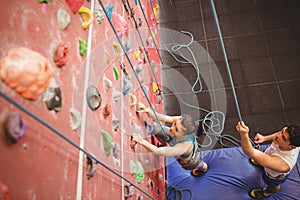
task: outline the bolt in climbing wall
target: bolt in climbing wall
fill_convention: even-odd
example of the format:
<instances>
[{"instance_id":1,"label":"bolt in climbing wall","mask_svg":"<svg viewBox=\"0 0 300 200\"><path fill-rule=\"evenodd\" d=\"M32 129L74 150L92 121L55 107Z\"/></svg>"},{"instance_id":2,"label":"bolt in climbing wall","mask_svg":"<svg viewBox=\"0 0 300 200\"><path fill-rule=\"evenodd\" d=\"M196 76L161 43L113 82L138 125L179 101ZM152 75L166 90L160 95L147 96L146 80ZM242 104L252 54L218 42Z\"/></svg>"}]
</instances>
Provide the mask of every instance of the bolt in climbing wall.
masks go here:
<instances>
[{"instance_id":1,"label":"bolt in climbing wall","mask_svg":"<svg viewBox=\"0 0 300 200\"><path fill-rule=\"evenodd\" d=\"M156 48L159 44L159 37L157 29L157 5L155 1L136 1L68 0L40 0L21 2L4 0L1 5L2 29L0 30L2 49L0 53L0 87L1 91L0 108L0 199L149 199L165 199L165 167L164 158L149 154L144 148L131 143L132 133L137 132L157 146L157 141L149 133L153 122L144 114L136 111L136 103L141 102L147 105L151 103L157 112L163 112L163 98L160 92L161 77L159 56Z\"/></svg>"}]
</instances>

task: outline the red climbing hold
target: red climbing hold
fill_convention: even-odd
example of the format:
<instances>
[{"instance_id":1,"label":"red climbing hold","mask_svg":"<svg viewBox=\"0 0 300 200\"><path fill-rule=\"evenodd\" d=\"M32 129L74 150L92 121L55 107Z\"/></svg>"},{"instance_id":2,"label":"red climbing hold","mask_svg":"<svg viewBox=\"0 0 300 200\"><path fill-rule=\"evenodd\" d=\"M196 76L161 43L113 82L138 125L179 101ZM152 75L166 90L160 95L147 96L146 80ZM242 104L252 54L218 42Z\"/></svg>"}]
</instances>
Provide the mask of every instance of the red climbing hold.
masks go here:
<instances>
[{"instance_id":1,"label":"red climbing hold","mask_svg":"<svg viewBox=\"0 0 300 200\"><path fill-rule=\"evenodd\" d=\"M54 59L55 64L59 67L61 67L65 65L67 61L68 49L67 45L63 43L59 43L57 47L57 48Z\"/></svg>"},{"instance_id":2,"label":"red climbing hold","mask_svg":"<svg viewBox=\"0 0 300 200\"><path fill-rule=\"evenodd\" d=\"M0 183L0 200L10 200L9 190L7 186L1 182Z\"/></svg>"},{"instance_id":3,"label":"red climbing hold","mask_svg":"<svg viewBox=\"0 0 300 200\"><path fill-rule=\"evenodd\" d=\"M78 12L79 8L84 4L85 0L66 0L66 2L69 6L74 14Z\"/></svg>"}]
</instances>

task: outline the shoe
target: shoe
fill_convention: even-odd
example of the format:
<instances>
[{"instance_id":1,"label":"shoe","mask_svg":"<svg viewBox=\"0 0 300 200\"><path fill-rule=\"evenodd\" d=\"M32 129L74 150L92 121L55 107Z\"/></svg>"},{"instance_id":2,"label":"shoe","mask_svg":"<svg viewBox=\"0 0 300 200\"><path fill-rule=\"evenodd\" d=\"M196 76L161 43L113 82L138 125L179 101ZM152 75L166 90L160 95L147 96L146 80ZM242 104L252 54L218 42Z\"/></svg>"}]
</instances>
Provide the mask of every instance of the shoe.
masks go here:
<instances>
[{"instance_id":1,"label":"shoe","mask_svg":"<svg viewBox=\"0 0 300 200\"><path fill-rule=\"evenodd\" d=\"M197 177L204 175L207 171L208 170L204 171L198 168L196 168L192 170L191 173L192 176Z\"/></svg>"},{"instance_id":2,"label":"shoe","mask_svg":"<svg viewBox=\"0 0 300 200\"><path fill-rule=\"evenodd\" d=\"M258 188L260 189L253 189L249 192L249 196L250 196L255 199L262 199L266 198L270 196L270 193L269 195L265 195L263 188Z\"/></svg>"},{"instance_id":3,"label":"shoe","mask_svg":"<svg viewBox=\"0 0 300 200\"><path fill-rule=\"evenodd\" d=\"M254 159L250 158L249 157L249 161L252 165L260 167L258 166L260 166Z\"/></svg>"}]
</instances>

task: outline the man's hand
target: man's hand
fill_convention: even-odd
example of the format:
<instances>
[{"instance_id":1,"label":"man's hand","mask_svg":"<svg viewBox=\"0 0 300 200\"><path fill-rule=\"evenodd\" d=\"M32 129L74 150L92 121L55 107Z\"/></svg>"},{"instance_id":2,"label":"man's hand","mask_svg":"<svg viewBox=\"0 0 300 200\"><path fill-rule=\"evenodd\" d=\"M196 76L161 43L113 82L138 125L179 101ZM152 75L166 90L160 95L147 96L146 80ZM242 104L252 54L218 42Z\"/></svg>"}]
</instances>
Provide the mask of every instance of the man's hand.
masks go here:
<instances>
[{"instance_id":1,"label":"man's hand","mask_svg":"<svg viewBox=\"0 0 300 200\"><path fill-rule=\"evenodd\" d=\"M258 132L254 138L254 142L257 144L260 144L264 142L265 142L265 140L264 136L259 133Z\"/></svg>"},{"instance_id":2,"label":"man's hand","mask_svg":"<svg viewBox=\"0 0 300 200\"><path fill-rule=\"evenodd\" d=\"M243 123L245 122L238 122L237 127L236 125L236 129L241 135L245 135L249 133L249 128Z\"/></svg>"},{"instance_id":3,"label":"man's hand","mask_svg":"<svg viewBox=\"0 0 300 200\"><path fill-rule=\"evenodd\" d=\"M142 137L140 133L133 133L132 138L132 142L137 142L135 143L141 144L144 140Z\"/></svg>"},{"instance_id":4,"label":"man's hand","mask_svg":"<svg viewBox=\"0 0 300 200\"><path fill-rule=\"evenodd\" d=\"M149 107L147 108L143 103L139 102L136 104L136 111L139 112L144 112L149 113L150 112L150 108Z\"/></svg>"}]
</instances>

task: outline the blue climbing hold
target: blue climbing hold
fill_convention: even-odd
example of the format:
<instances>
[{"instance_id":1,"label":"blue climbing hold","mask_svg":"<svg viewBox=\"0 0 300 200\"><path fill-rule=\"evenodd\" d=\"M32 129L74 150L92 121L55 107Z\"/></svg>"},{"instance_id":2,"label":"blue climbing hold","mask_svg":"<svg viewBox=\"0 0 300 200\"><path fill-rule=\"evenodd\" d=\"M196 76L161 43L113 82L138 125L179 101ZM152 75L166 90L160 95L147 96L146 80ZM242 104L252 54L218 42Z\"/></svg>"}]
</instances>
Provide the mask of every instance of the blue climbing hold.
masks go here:
<instances>
[{"instance_id":1,"label":"blue climbing hold","mask_svg":"<svg viewBox=\"0 0 300 200\"><path fill-rule=\"evenodd\" d=\"M128 39L125 43L124 47L126 52L130 50L131 46L130 42Z\"/></svg>"},{"instance_id":2,"label":"blue climbing hold","mask_svg":"<svg viewBox=\"0 0 300 200\"><path fill-rule=\"evenodd\" d=\"M112 4L108 4L106 8L105 8L107 15L110 20L112 19L112 13L114 5Z\"/></svg>"},{"instance_id":3,"label":"blue climbing hold","mask_svg":"<svg viewBox=\"0 0 300 200\"><path fill-rule=\"evenodd\" d=\"M123 86L124 84L122 92L124 96L125 95L128 94L131 88L132 88L132 84L128 79L124 78L123 81Z\"/></svg>"},{"instance_id":4,"label":"blue climbing hold","mask_svg":"<svg viewBox=\"0 0 300 200\"><path fill-rule=\"evenodd\" d=\"M151 66L154 67L156 66L156 64L155 60L152 60L151 62Z\"/></svg>"},{"instance_id":5,"label":"blue climbing hold","mask_svg":"<svg viewBox=\"0 0 300 200\"><path fill-rule=\"evenodd\" d=\"M136 67L135 71L136 71L137 74L141 72L143 70L142 66L138 65L140 66Z\"/></svg>"},{"instance_id":6,"label":"blue climbing hold","mask_svg":"<svg viewBox=\"0 0 300 200\"><path fill-rule=\"evenodd\" d=\"M148 135L152 134L152 133L154 129L153 125L149 123L147 124L148 128Z\"/></svg>"}]
</instances>

